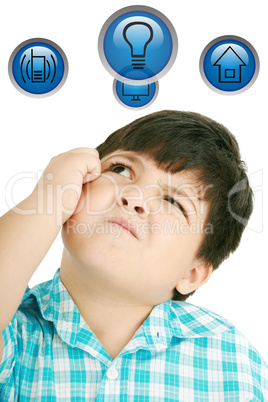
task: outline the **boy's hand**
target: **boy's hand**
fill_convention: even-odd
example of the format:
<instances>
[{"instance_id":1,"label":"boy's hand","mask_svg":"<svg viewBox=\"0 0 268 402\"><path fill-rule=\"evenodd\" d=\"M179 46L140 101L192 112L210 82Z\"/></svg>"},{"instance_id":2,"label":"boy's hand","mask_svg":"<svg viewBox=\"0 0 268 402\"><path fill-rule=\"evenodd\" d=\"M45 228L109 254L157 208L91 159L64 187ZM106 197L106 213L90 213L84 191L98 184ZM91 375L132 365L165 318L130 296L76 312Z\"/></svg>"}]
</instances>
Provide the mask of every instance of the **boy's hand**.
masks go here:
<instances>
[{"instance_id":1,"label":"boy's hand","mask_svg":"<svg viewBox=\"0 0 268 402\"><path fill-rule=\"evenodd\" d=\"M55 156L51 160L34 190L38 197L38 203L42 203L42 205L38 205L39 211L44 211L44 213L57 214L57 224L63 225L74 212L79 201L82 189L82 185L98 178L101 172L101 164L98 151L91 148L77 148Z\"/></svg>"}]
</instances>

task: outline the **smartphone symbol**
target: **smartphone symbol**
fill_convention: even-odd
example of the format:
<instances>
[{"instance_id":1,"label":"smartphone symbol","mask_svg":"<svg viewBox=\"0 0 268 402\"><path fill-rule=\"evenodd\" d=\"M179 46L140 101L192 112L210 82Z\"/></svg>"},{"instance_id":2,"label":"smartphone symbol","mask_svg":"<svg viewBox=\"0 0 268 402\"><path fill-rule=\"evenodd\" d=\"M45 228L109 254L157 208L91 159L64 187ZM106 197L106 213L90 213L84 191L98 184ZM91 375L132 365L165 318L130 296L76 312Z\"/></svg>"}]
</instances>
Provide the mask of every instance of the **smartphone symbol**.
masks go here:
<instances>
[{"instance_id":1,"label":"smartphone symbol","mask_svg":"<svg viewBox=\"0 0 268 402\"><path fill-rule=\"evenodd\" d=\"M45 82L46 59L45 56L34 56L33 53L33 49L31 49L31 82Z\"/></svg>"}]
</instances>

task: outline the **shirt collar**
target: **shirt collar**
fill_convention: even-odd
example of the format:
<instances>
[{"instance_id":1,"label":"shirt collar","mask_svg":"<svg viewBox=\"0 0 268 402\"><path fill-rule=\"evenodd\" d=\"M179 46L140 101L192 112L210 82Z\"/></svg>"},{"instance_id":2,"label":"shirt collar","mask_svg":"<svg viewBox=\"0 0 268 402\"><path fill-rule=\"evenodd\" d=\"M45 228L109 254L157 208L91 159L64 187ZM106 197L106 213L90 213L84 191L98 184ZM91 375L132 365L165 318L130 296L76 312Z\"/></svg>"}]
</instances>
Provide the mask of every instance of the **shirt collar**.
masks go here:
<instances>
[{"instance_id":1,"label":"shirt collar","mask_svg":"<svg viewBox=\"0 0 268 402\"><path fill-rule=\"evenodd\" d=\"M210 337L230 329L233 325L218 315L207 310L193 305L189 303L169 300L169 301L156 305L142 325L137 331L134 337L137 345L154 350L159 350L168 347L173 337L178 338L191 338ZM60 279L60 267L56 272L52 280L37 285L31 289L27 288L26 292L21 303L31 303L32 295L35 297L42 315L45 320L53 322L59 335L63 341L72 346L76 346L81 343L85 344L89 344L91 339L96 336L89 329L67 290Z\"/></svg>"},{"instance_id":2,"label":"shirt collar","mask_svg":"<svg viewBox=\"0 0 268 402\"><path fill-rule=\"evenodd\" d=\"M206 309L195 306L189 303L169 300L154 307L150 315L143 324L145 334L149 345L158 350L169 346L173 338L181 339L184 338L191 338L212 337L233 328L232 324L218 315Z\"/></svg>"}]
</instances>

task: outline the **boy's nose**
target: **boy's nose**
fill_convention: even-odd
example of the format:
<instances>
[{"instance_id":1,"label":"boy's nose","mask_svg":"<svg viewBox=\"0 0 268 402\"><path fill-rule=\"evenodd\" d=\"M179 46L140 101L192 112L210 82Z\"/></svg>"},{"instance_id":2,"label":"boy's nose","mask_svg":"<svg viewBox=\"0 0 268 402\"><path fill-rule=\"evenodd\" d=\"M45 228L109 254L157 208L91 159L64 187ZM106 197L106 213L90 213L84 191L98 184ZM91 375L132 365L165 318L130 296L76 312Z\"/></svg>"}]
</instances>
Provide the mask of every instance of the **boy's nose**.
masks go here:
<instances>
[{"instance_id":1,"label":"boy's nose","mask_svg":"<svg viewBox=\"0 0 268 402\"><path fill-rule=\"evenodd\" d=\"M134 212L134 211L139 214L145 214L146 212L143 206L142 205L142 200L132 199L130 198L132 197L122 196L121 196L119 200L119 205L122 206L130 212Z\"/></svg>"}]
</instances>

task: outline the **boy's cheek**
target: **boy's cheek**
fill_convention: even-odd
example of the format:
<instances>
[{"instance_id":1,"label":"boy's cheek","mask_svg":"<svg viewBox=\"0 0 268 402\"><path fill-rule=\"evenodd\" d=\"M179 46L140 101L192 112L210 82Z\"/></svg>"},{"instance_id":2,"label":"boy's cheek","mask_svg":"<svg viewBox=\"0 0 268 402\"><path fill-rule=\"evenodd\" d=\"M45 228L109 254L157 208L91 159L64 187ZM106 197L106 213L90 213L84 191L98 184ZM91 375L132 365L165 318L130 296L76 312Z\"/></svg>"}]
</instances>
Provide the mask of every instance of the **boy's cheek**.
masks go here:
<instances>
[{"instance_id":1,"label":"boy's cheek","mask_svg":"<svg viewBox=\"0 0 268 402\"><path fill-rule=\"evenodd\" d=\"M104 179L104 180L100 178L92 182L86 183L83 187L79 201L75 210L72 216L76 215L76 219L80 213L81 214L90 216L98 216L100 217L104 214L109 212L114 209L116 204L115 199L116 199L116 195L114 187L112 183Z\"/></svg>"},{"instance_id":2,"label":"boy's cheek","mask_svg":"<svg viewBox=\"0 0 268 402\"><path fill-rule=\"evenodd\" d=\"M88 183L84 185L83 186L81 193L80 198L76 207L76 208L73 213L71 217L70 218L70 219L75 215L79 214L83 209L83 205L85 204L85 185L86 187Z\"/></svg>"}]
</instances>

